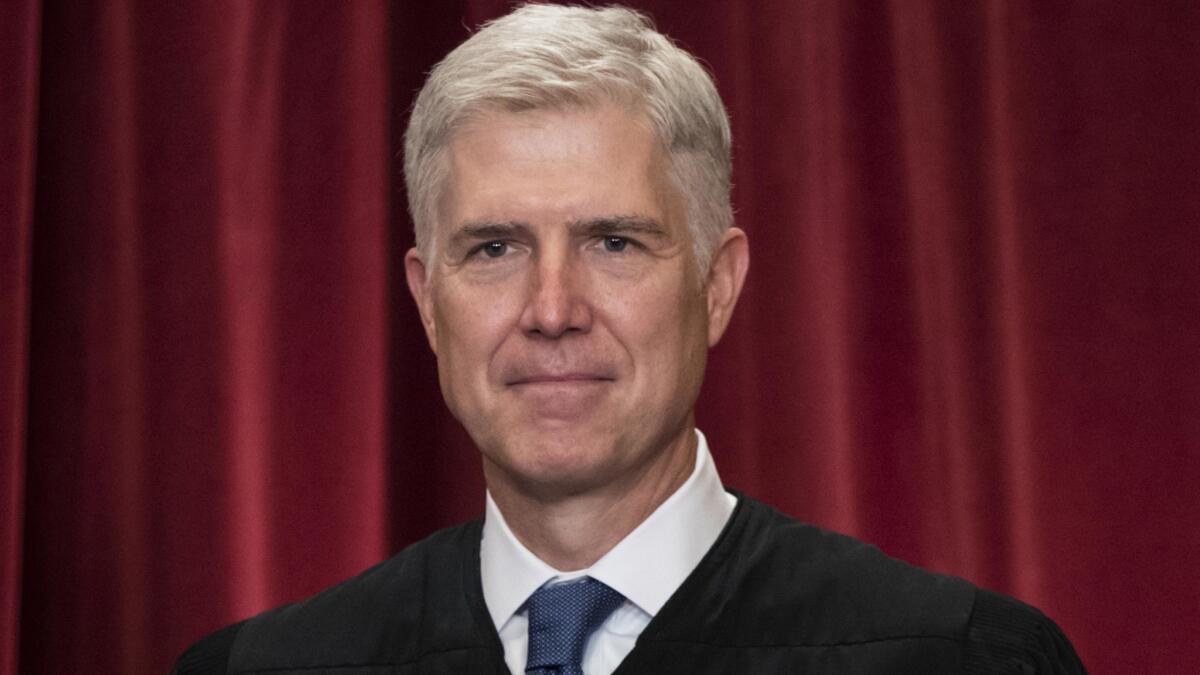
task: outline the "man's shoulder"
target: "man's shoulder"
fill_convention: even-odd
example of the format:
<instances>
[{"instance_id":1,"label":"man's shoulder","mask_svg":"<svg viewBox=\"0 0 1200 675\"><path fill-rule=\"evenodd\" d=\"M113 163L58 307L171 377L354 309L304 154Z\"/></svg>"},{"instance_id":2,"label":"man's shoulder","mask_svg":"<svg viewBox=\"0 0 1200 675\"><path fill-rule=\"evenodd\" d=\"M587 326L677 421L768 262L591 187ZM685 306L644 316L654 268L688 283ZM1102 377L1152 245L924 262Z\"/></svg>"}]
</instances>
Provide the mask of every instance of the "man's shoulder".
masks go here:
<instances>
[{"instance_id":1,"label":"man's shoulder","mask_svg":"<svg viewBox=\"0 0 1200 675\"><path fill-rule=\"evenodd\" d=\"M233 643L244 622L242 621L224 627L202 638L185 650L177 660L173 670L173 675L224 675L228 672L229 658Z\"/></svg>"},{"instance_id":2,"label":"man's shoulder","mask_svg":"<svg viewBox=\"0 0 1200 675\"><path fill-rule=\"evenodd\" d=\"M978 589L972 613L963 641L965 671L982 673L1003 672L1017 664L1025 668L1024 672L1047 673L1086 673L1083 664L1066 635L1058 625L1038 609L1013 598L985 589Z\"/></svg>"},{"instance_id":3,"label":"man's shoulder","mask_svg":"<svg viewBox=\"0 0 1200 675\"><path fill-rule=\"evenodd\" d=\"M714 560L737 588L729 589L733 604L727 608L753 615L781 642L828 644L863 642L907 636L958 638L968 622L974 602L976 587L961 578L935 573L886 555L877 547L857 539L796 520L750 498L743 497L730 529L713 550Z\"/></svg>"},{"instance_id":4,"label":"man's shoulder","mask_svg":"<svg viewBox=\"0 0 1200 675\"><path fill-rule=\"evenodd\" d=\"M212 674L274 668L305 669L331 663L396 663L417 658L421 649L435 648L448 637L422 628L422 622L429 607L434 605L448 619L466 627L472 624L465 579L472 551L476 551L481 523L477 521L442 530L409 546L391 558L299 602L280 606L212 633L191 646L177 661L175 672L179 675Z\"/></svg>"},{"instance_id":5,"label":"man's shoulder","mask_svg":"<svg viewBox=\"0 0 1200 675\"><path fill-rule=\"evenodd\" d=\"M954 663L968 672L994 672L1004 664L1029 664L1032 672L1079 672L1083 670L1068 641L1056 625L1037 609L1001 594L981 589L964 579L923 569L892 557L867 542L798 521L752 499L741 497L737 513L705 562L687 582L675 602L675 620L662 627L661 640L694 641L699 632L721 647L800 649L811 654L854 651L887 656L883 663ZM700 630L689 617L700 617L706 628ZM1061 669L1044 671L1041 666L1050 663Z\"/></svg>"}]
</instances>

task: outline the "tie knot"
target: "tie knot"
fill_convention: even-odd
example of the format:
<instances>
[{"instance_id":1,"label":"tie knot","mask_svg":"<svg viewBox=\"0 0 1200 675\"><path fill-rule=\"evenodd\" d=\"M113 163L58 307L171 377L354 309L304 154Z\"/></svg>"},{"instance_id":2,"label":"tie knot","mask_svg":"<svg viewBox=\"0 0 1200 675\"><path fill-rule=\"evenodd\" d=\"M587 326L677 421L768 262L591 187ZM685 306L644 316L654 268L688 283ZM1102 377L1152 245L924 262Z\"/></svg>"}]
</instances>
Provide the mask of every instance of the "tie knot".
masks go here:
<instances>
[{"instance_id":1,"label":"tie knot","mask_svg":"<svg viewBox=\"0 0 1200 675\"><path fill-rule=\"evenodd\" d=\"M588 638L624 601L624 596L603 583L589 577L585 577L579 580L540 588L529 597L526 604L528 612L528 655L526 673L538 673L547 668L549 672L580 673L583 652Z\"/></svg>"}]
</instances>

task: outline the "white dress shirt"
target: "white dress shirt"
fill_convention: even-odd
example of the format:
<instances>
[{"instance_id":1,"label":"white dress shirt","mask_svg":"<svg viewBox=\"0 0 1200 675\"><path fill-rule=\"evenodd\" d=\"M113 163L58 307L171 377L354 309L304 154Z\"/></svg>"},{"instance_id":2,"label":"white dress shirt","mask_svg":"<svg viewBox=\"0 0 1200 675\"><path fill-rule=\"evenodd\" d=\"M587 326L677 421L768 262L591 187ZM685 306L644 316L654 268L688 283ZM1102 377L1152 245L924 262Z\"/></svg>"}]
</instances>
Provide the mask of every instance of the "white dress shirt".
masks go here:
<instances>
[{"instance_id":1,"label":"white dress shirt","mask_svg":"<svg viewBox=\"0 0 1200 675\"><path fill-rule=\"evenodd\" d=\"M590 568L568 572L555 570L523 546L513 534L489 492L487 496L480 555L483 597L503 645L506 664L513 674L525 673L528 636L528 620L524 603L533 592L544 585L561 583L589 575L621 593L627 599L592 635L585 648L582 665L586 675L610 675L634 647L638 636L714 544L736 506L736 498L724 491L702 432L695 430L698 438L695 465L689 478L647 518Z\"/></svg>"}]
</instances>

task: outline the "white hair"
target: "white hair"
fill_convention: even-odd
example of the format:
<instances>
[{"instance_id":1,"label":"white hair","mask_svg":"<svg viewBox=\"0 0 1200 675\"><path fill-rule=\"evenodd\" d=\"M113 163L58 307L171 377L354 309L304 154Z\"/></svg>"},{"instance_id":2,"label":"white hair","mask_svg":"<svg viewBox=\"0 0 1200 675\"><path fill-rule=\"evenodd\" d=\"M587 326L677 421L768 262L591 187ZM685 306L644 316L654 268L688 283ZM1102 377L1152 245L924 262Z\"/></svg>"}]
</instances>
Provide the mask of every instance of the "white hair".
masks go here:
<instances>
[{"instance_id":1,"label":"white hair","mask_svg":"<svg viewBox=\"0 0 1200 675\"><path fill-rule=\"evenodd\" d=\"M669 176L685 198L687 223L693 234L697 267L705 274L716 246L734 220L730 204L731 142L728 118L711 77L696 59L655 29L650 17L629 9L529 4L484 25L433 68L416 99L405 136L405 179L418 249L428 261L433 252L433 229L448 169L443 153L455 130L473 116L489 112L518 112L539 109L593 108L609 103L626 104L645 114L669 158Z\"/></svg>"}]
</instances>

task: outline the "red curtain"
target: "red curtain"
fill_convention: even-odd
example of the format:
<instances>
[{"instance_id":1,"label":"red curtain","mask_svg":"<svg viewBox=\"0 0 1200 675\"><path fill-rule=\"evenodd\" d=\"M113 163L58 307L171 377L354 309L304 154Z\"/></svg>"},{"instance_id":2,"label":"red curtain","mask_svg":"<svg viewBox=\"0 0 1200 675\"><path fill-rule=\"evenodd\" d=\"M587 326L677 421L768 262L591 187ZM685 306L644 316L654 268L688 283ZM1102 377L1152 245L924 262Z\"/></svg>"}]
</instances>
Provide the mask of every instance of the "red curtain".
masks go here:
<instances>
[{"instance_id":1,"label":"red curtain","mask_svg":"<svg viewBox=\"0 0 1200 675\"><path fill-rule=\"evenodd\" d=\"M711 66L733 118L737 220L751 235L753 268L730 333L713 354L698 413L725 481L798 517L865 537L893 555L1020 596L1059 620L1095 673L1196 672L1200 655L1200 343L1200 11L1194 3L838 2L649 0L635 3ZM480 21L507 11L508 2L188 3L13 0L0 8L0 673L159 673L200 634L350 575L432 530L481 513L482 483L474 448L441 404L433 361L402 283L400 257L411 241L397 154L407 108L427 69Z\"/></svg>"}]
</instances>

